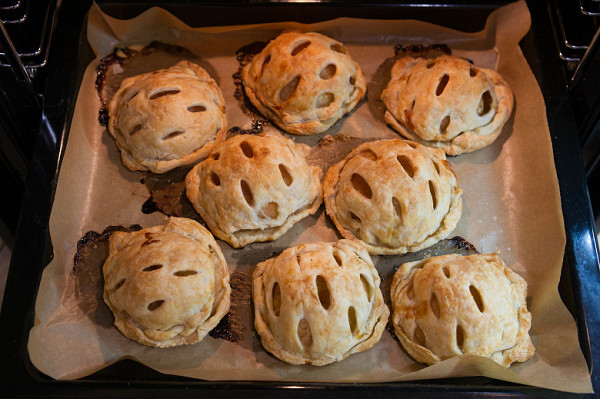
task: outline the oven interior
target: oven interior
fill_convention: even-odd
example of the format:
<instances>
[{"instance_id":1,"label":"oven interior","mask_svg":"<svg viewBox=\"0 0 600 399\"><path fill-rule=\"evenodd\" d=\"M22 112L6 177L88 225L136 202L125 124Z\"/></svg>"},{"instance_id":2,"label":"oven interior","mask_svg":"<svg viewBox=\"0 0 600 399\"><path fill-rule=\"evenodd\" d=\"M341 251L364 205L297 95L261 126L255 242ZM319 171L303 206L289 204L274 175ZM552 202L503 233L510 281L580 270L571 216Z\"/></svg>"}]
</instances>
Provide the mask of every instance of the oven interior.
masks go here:
<instances>
[{"instance_id":1,"label":"oven interior","mask_svg":"<svg viewBox=\"0 0 600 399\"><path fill-rule=\"evenodd\" d=\"M141 397L151 390L169 395L191 396L198 389L210 389L215 396L252 393L265 395L292 394L298 395L359 396L371 391L395 397L414 396L421 397L495 394L537 396L553 396L557 393L480 377L405 383L344 385L328 384L301 384L298 390L281 383L214 383L164 375L132 361L123 360L78 382L52 381L35 369L27 358L27 335L33 321L35 299L41 272L53 254L47 226L63 150L66 142L77 91L85 68L94 57L85 37L85 16L92 2L71 0L5 0L0 5L2 28L0 49L0 177L5 184L0 193L0 219L14 237L13 251L0 318L0 339L4 361L0 367L2 384L11 396L103 395L128 389L133 396ZM595 299L600 288L597 245L594 224L600 222L600 79L599 31L600 2L593 0L548 0L527 2L532 18L532 28L520 45L537 79L545 98L561 194L567 241L560 287L561 296L578 323L581 347L591 371L600 358L599 322L600 306ZM192 26L212 26L270 22L280 20L314 22L340 17L384 19L418 19L468 32L482 30L488 14L509 1L438 1L403 3L380 1L375 3L340 1L306 3L257 1L217 2L160 2L130 1L97 1L103 11L117 19L128 19L157 4ZM599 391L598 372L592 372L592 382Z\"/></svg>"}]
</instances>

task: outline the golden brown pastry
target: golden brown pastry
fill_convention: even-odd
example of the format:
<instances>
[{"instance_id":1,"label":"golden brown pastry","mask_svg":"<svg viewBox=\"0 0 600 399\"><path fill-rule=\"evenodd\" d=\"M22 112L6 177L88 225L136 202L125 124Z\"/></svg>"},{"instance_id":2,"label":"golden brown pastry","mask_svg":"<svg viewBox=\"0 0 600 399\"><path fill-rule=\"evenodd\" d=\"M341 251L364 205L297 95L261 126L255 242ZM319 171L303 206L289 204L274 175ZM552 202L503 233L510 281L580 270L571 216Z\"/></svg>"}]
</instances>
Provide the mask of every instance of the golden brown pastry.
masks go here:
<instances>
[{"instance_id":1,"label":"golden brown pastry","mask_svg":"<svg viewBox=\"0 0 600 399\"><path fill-rule=\"evenodd\" d=\"M356 106L366 93L366 82L361 68L351 57L347 49L340 42L318 33L287 32L280 35L272 41L243 68L241 75L246 94L259 111L287 132L302 135L310 135L320 133L326 130Z\"/></svg>"},{"instance_id":2,"label":"golden brown pastry","mask_svg":"<svg viewBox=\"0 0 600 399\"><path fill-rule=\"evenodd\" d=\"M295 223L309 215L314 214L322 202L321 169L315 166L309 166L304 157L305 146L299 145L277 133L266 133L259 135L238 135L215 147L208 158L196 165L186 176L186 195L215 236L238 248L253 242L271 241L277 239L292 227Z\"/></svg>"},{"instance_id":3,"label":"golden brown pastry","mask_svg":"<svg viewBox=\"0 0 600 399\"><path fill-rule=\"evenodd\" d=\"M389 310L385 304L379 287L380 281L378 274L366 250L355 241L341 240L334 243L320 243L304 244L286 250L276 257L258 264L253 274L253 298L256 328L265 349L283 361L293 364L307 364L320 366L341 360L352 354L369 349L379 341L389 318Z\"/></svg>"},{"instance_id":4,"label":"golden brown pastry","mask_svg":"<svg viewBox=\"0 0 600 399\"><path fill-rule=\"evenodd\" d=\"M145 345L163 348L196 343L202 340L207 333L216 326L229 309L230 301L230 290L228 269L221 251L211 234L200 224L190 219L170 217L164 226L157 226L130 233L116 232L110 236L109 255L103 267L104 281L104 300L114 314L116 326L123 335Z\"/></svg>"},{"instance_id":5,"label":"golden brown pastry","mask_svg":"<svg viewBox=\"0 0 600 399\"><path fill-rule=\"evenodd\" d=\"M202 67L188 61L182 61L173 67L124 79L120 87L109 103L109 131L115 139L125 166L131 170L147 170L157 173L163 173L176 167L193 164L207 155L215 141L219 142L223 140L226 132L225 105L221 92L216 83Z\"/></svg>"},{"instance_id":6,"label":"golden brown pastry","mask_svg":"<svg viewBox=\"0 0 600 399\"><path fill-rule=\"evenodd\" d=\"M403 264L394 275L391 291L394 330L404 348L417 361L432 364L459 355L468 354L486 357L506 367L515 362L522 362L532 357L535 350L528 333L531 325L531 315L526 306L527 285L524 279L506 266L497 254L482 255L446 255Z\"/></svg>"},{"instance_id":7,"label":"golden brown pastry","mask_svg":"<svg viewBox=\"0 0 600 399\"><path fill-rule=\"evenodd\" d=\"M449 155L456 155L473 151L491 144L498 136L511 114L513 106L513 95L507 83L498 73L492 70L478 67L459 57L444 55L433 59L406 57L399 58L392 69L390 82L381 97L386 106L385 119L396 131L407 138L429 146L443 149Z\"/></svg>"},{"instance_id":8,"label":"golden brown pastry","mask_svg":"<svg viewBox=\"0 0 600 399\"><path fill-rule=\"evenodd\" d=\"M458 187L456 178L442 151L405 140L396 139L367 142L354 149L346 158L329 169L324 180L324 195L326 210L343 237L350 239L358 239L368 250L370 254L391 255L417 251L430 246L449 235L460 218L462 207L462 190Z\"/></svg>"}]
</instances>

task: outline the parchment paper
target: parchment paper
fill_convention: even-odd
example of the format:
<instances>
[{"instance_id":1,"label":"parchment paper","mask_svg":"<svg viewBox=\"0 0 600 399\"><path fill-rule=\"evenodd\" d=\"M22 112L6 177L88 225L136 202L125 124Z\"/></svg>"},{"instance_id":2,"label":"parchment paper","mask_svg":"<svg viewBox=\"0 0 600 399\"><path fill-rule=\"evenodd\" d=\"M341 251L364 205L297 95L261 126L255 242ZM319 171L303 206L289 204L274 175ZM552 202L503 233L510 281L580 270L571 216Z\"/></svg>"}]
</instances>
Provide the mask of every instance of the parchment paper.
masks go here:
<instances>
[{"instance_id":1,"label":"parchment paper","mask_svg":"<svg viewBox=\"0 0 600 399\"><path fill-rule=\"evenodd\" d=\"M88 230L103 231L107 226L139 224L146 227L162 223L166 217L159 213L143 214L140 208L150 195L140 180L144 175L124 168L113 140L97 121L100 104L94 84L97 59L88 66L80 89L49 226L55 255L43 274L36 305L36 321L29 338L29 354L36 368L57 380L82 378L123 358L132 358L160 372L210 380L270 380L348 382L382 382L482 375L523 384L576 392L593 391L584 358L579 348L575 323L560 299L557 288L561 270L565 239L558 187L542 95L517 43L529 29L530 18L523 0L494 11L482 32L468 34L421 22L341 19L308 25L289 23L192 29L163 10L154 7L133 20L121 21L108 17L94 5L89 13L88 38L99 59L111 53L115 45L142 46L154 40L184 46L201 57L204 66L220 85L227 104L228 127L250 128L252 118L243 113L234 95L233 75L238 67L234 51L254 41L271 39L285 29L318 31L342 41L364 70L368 84L368 97L352 113L323 134L293 139L313 146L326 135L341 134L366 138L399 138L383 121L383 105L378 96L387 82L394 44L448 44L455 54L472 59L476 65L497 69L511 86L516 98L514 114L497 141L487 148L450 159L464 193L463 215L454 233L466 238L482 253L499 252L504 261L529 283L529 308L533 316L531 334L536 350L534 358L506 369L486 359L467 356L454 358L429 367L411 360L388 329L374 348L352 356L341 362L323 367L287 365L264 351L250 321L245 328L249 338L240 344L207 337L199 344L169 349L148 348L125 338L109 323L98 323L97 314L104 311L102 302L94 312L84 311L77 298L72 266L76 243ZM306 242L335 240L339 237L322 208L314 217L307 218L274 243L256 243L238 251L219 241L232 273L251 273L255 264L290 246ZM374 262L385 283L389 283L395 269L408 258L401 256L374 256Z\"/></svg>"}]
</instances>

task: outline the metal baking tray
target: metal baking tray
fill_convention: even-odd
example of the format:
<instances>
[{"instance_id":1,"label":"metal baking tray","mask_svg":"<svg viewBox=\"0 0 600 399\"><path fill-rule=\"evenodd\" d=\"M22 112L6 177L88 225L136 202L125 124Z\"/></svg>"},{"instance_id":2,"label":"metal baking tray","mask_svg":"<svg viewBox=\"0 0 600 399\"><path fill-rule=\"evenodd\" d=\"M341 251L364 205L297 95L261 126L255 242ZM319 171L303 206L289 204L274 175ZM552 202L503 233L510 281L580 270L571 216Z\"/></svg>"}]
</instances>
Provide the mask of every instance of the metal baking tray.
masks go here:
<instances>
[{"instance_id":1,"label":"metal baking tray","mask_svg":"<svg viewBox=\"0 0 600 399\"><path fill-rule=\"evenodd\" d=\"M292 396L355 397L373 394L389 397L422 397L441 396L456 397L489 395L547 397L583 396L534 388L481 377L396 383L356 384L253 382L208 382L161 374L132 361L121 361L88 377L75 381L55 381L37 371L28 358L27 337L34 320L34 305L41 272L53 255L48 232L48 222L64 147L66 143L77 90L84 69L94 57L85 37L85 16L92 3L86 1L64 0L56 18L55 40L49 56L47 87L44 96L44 113L35 144L33 160L14 248L0 320L0 346L3 360L0 366L0 397L97 397L113 394L141 397L152 394L185 397L206 393L220 398L238 395L269 396L288 395ZM562 68L552 37L545 3L532 1L528 3L532 17L532 28L520 45L539 83L545 98L559 184L567 238L560 290L563 299L578 323L581 348L588 363L595 391L600 390L598 375L592 365L600 359L597 292L600 288L598 253L582 161ZM417 19L469 32L481 30L488 14L507 2L495 1L474 3L453 1L417 4L339 2L315 3L236 2L181 2L157 3L137 1L118 2L98 1L99 6L108 14L121 19L131 18L153 5L159 5L192 26L213 26L293 20L300 22L314 22L343 16L380 19Z\"/></svg>"}]
</instances>

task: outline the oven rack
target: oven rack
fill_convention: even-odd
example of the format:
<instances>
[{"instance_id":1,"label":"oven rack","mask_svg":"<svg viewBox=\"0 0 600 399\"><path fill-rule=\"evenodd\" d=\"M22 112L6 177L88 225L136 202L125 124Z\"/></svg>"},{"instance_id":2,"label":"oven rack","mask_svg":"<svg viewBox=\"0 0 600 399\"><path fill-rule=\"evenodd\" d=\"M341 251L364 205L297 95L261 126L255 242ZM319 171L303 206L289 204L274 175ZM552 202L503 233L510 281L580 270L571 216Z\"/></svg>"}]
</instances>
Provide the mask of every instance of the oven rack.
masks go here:
<instances>
[{"instance_id":1,"label":"oven rack","mask_svg":"<svg viewBox=\"0 0 600 399\"><path fill-rule=\"evenodd\" d=\"M0 5L0 19L2 27L2 42L0 48L0 67L14 67L13 49L5 45L10 42L15 52L31 77L35 76L39 68L43 67L47 62L54 17L57 6L57 0L44 1L40 0L1 0Z\"/></svg>"},{"instance_id":2,"label":"oven rack","mask_svg":"<svg viewBox=\"0 0 600 399\"><path fill-rule=\"evenodd\" d=\"M599 21L600 11L600 1L596 0L580 0L576 1L568 0L550 0L548 4L554 34L558 47L559 55L562 60L566 61L568 69L573 72L587 51L594 35L600 25Z\"/></svg>"},{"instance_id":3,"label":"oven rack","mask_svg":"<svg viewBox=\"0 0 600 399\"><path fill-rule=\"evenodd\" d=\"M9 231L15 233L19 212L24 194L26 177L29 171L33 157L33 144L40 126L43 99L42 95L46 72L45 67L49 58L50 44L57 12L57 0L0 0L0 181L7 185L0 192L0 218Z\"/></svg>"},{"instance_id":4,"label":"oven rack","mask_svg":"<svg viewBox=\"0 0 600 399\"><path fill-rule=\"evenodd\" d=\"M578 133L579 144L581 148L596 227L600 227L600 78L596 71L600 70L600 0L549 0L548 9L558 55L564 63L564 70L567 81L568 94L573 105L573 111Z\"/></svg>"}]
</instances>

